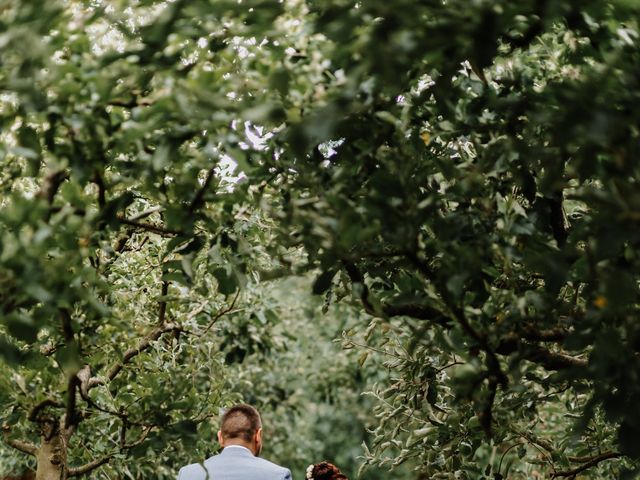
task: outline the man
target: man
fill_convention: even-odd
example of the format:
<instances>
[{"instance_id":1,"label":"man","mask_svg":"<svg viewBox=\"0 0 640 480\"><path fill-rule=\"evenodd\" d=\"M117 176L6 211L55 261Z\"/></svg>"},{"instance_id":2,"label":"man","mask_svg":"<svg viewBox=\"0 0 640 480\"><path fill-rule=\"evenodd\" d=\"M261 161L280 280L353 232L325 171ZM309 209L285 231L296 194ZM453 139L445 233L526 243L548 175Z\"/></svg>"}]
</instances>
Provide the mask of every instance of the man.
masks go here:
<instances>
[{"instance_id":1,"label":"man","mask_svg":"<svg viewBox=\"0 0 640 480\"><path fill-rule=\"evenodd\" d=\"M217 435L219 443L224 448L221 453L205 460L203 464L191 464L180 469L177 480L291 480L291 474L289 470L259 457L262 447L262 425L260 415L254 407L246 404L240 404L232 407L225 412L222 418L220 430Z\"/></svg>"}]
</instances>

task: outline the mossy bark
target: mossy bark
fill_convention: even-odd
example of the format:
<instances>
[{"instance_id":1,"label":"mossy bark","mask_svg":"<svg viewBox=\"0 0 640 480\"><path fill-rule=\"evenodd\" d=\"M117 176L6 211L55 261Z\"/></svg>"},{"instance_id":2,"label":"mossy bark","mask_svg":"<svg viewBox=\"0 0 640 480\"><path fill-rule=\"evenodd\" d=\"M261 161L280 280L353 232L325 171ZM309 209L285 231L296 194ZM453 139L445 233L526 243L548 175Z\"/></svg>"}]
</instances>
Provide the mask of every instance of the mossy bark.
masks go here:
<instances>
[{"instance_id":1,"label":"mossy bark","mask_svg":"<svg viewBox=\"0 0 640 480\"><path fill-rule=\"evenodd\" d=\"M67 440L62 432L58 428L42 436L40 446L36 454L37 465L36 476L36 480L65 480L68 478L67 457Z\"/></svg>"}]
</instances>

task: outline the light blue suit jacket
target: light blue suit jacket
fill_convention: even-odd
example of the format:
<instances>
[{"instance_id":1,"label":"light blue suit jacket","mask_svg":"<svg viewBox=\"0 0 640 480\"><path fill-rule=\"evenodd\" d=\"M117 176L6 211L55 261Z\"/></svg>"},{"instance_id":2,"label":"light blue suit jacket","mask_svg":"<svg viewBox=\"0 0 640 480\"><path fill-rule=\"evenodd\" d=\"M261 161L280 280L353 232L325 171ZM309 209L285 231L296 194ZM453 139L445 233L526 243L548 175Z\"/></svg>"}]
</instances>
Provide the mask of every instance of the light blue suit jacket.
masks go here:
<instances>
[{"instance_id":1,"label":"light blue suit jacket","mask_svg":"<svg viewBox=\"0 0 640 480\"><path fill-rule=\"evenodd\" d=\"M192 464L181 468L177 480L291 480L291 471L259 457L254 456L252 452L246 448L239 446L228 446L219 454L205 460L203 464Z\"/></svg>"}]
</instances>

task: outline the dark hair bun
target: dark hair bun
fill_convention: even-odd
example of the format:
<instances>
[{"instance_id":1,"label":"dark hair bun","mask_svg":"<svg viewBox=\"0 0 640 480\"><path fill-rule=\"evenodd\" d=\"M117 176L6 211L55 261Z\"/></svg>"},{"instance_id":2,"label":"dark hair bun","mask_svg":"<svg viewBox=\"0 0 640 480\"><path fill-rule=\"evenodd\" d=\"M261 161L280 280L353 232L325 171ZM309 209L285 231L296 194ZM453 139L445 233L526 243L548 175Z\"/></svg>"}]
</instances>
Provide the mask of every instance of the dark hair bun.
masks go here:
<instances>
[{"instance_id":1,"label":"dark hair bun","mask_svg":"<svg viewBox=\"0 0 640 480\"><path fill-rule=\"evenodd\" d=\"M312 475L314 480L348 480L348 478L334 465L328 462L324 461L315 465L312 471Z\"/></svg>"}]
</instances>

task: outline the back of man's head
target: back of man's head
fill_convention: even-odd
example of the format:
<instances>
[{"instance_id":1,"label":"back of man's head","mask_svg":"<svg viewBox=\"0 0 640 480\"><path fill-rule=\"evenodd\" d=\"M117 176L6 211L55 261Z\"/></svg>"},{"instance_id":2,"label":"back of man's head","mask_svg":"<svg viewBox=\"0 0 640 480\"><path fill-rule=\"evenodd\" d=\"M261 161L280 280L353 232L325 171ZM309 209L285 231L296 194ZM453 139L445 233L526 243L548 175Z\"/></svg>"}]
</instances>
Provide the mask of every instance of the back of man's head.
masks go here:
<instances>
[{"instance_id":1,"label":"back of man's head","mask_svg":"<svg viewBox=\"0 0 640 480\"><path fill-rule=\"evenodd\" d=\"M238 439L250 443L258 431L262 427L260 415L257 410L249 404L238 404L228 409L222 416L220 432L222 436L225 440L231 440Z\"/></svg>"}]
</instances>

